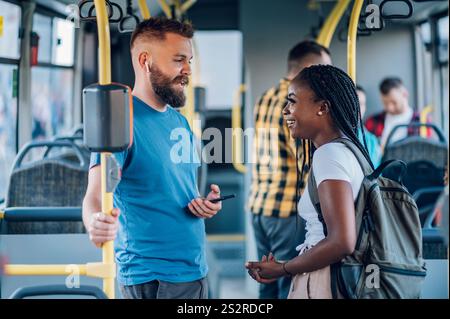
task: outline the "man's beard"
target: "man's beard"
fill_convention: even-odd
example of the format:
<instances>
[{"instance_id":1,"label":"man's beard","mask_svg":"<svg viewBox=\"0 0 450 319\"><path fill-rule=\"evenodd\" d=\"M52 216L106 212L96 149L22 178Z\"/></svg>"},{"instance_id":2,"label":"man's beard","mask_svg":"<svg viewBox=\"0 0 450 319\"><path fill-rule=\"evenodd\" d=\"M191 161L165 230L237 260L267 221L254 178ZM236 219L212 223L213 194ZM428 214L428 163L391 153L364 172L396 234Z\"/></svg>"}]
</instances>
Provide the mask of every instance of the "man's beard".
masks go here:
<instances>
[{"instance_id":1,"label":"man's beard","mask_svg":"<svg viewBox=\"0 0 450 319\"><path fill-rule=\"evenodd\" d=\"M157 96L165 103L173 107L178 108L184 106L186 101L186 96L182 90L176 90L172 85L177 85L184 81L187 85L189 81L188 76L178 76L172 80L167 76L157 67L154 64L151 68L150 79L154 91Z\"/></svg>"}]
</instances>

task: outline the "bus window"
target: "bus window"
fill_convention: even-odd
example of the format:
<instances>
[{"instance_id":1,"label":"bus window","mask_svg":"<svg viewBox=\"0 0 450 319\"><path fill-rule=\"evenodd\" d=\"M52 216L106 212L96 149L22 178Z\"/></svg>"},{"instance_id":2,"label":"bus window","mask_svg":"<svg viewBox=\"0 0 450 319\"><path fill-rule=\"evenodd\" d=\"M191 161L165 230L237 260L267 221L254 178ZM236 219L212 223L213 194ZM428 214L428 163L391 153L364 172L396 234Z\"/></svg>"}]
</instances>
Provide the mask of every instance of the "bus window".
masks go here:
<instances>
[{"instance_id":1,"label":"bus window","mask_svg":"<svg viewBox=\"0 0 450 319\"><path fill-rule=\"evenodd\" d=\"M74 65L74 26L72 22L57 18L54 19L53 34L53 44L52 51L53 49L52 63L57 65L70 66Z\"/></svg>"},{"instance_id":2,"label":"bus window","mask_svg":"<svg viewBox=\"0 0 450 319\"><path fill-rule=\"evenodd\" d=\"M52 30L52 21L50 17L39 14L34 14L33 19L33 31L37 33L39 37L38 62L47 63L51 63L51 52Z\"/></svg>"},{"instance_id":3,"label":"bus window","mask_svg":"<svg viewBox=\"0 0 450 319\"><path fill-rule=\"evenodd\" d=\"M197 31L194 37L197 48L198 57L194 57L196 63L200 60L199 75L200 83L196 83L206 87L207 91L206 98L206 107L211 110L226 109L230 109L233 104L233 95L239 87L242 81L242 35L240 31L233 31Z\"/></svg>"},{"instance_id":4,"label":"bus window","mask_svg":"<svg viewBox=\"0 0 450 319\"><path fill-rule=\"evenodd\" d=\"M21 21L21 10L19 6L0 0L0 58L19 59L20 55L20 47L19 32Z\"/></svg>"},{"instance_id":5,"label":"bus window","mask_svg":"<svg viewBox=\"0 0 450 319\"><path fill-rule=\"evenodd\" d=\"M17 142L16 140L17 132L18 82L18 68L20 56L20 46L19 31L21 23L21 8L14 4L0 0L0 198L4 197L8 180L8 175L17 151Z\"/></svg>"},{"instance_id":6,"label":"bus window","mask_svg":"<svg viewBox=\"0 0 450 319\"><path fill-rule=\"evenodd\" d=\"M441 111L442 125L448 141L449 123L448 118L449 118L448 89L449 85L448 76L448 47L449 33L448 29L449 25L449 16L445 16L437 20L438 46L437 54L440 69L441 85L440 89L441 91L441 97L442 105Z\"/></svg>"},{"instance_id":7,"label":"bus window","mask_svg":"<svg viewBox=\"0 0 450 319\"><path fill-rule=\"evenodd\" d=\"M35 13L33 21L33 31L37 33L40 38L39 42L38 65L33 67L31 71L32 85L32 112L33 116L32 131L32 140L38 140L47 139L55 135L63 135L69 133L72 126L73 104L74 50L74 27L73 23L62 19L50 17Z\"/></svg>"},{"instance_id":8,"label":"bus window","mask_svg":"<svg viewBox=\"0 0 450 319\"><path fill-rule=\"evenodd\" d=\"M438 22L438 37L439 41L438 46L438 58L440 63L448 63L448 48L449 30L448 32L449 24L449 18L450 17L446 16L444 17L439 19Z\"/></svg>"},{"instance_id":9,"label":"bus window","mask_svg":"<svg viewBox=\"0 0 450 319\"><path fill-rule=\"evenodd\" d=\"M71 120L73 92L72 94L73 72L71 69L63 69L44 67L34 67L32 70L32 91L33 129L32 134L33 140L40 139L46 139L55 135L63 135L69 133L72 126Z\"/></svg>"},{"instance_id":10,"label":"bus window","mask_svg":"<svg viewBox=\"0 0 450 319\"><path fill-rule=\"evenodd\" d=\"M17 112L17 86L18 66L12 65L0 64L0 198L4 196L5 188L7 184L9 172L16 154L16 134Z\"/></svg>"}]
</instances>

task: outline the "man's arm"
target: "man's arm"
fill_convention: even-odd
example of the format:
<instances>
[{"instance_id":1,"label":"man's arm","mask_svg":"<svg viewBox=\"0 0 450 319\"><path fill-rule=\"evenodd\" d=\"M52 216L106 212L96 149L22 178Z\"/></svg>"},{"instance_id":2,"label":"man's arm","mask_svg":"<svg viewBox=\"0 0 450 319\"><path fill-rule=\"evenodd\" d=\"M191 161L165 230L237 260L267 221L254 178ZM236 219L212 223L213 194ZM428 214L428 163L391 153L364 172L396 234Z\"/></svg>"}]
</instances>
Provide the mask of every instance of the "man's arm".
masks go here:
<instances>
[{"instance_id":1,"label":"man's arm","mask_svg":"<svg viewBox=\"0 0 450 319\"><path fill-rule=\"evenodd\" d=\"M118 223L119 209L113 209L111 216L103 214L101 211L101 166L95 166L89 170L88 187L83 202L83 207L82 212L83 222L89 234L89 238L97 247L101 247L104 242L115 239L118 228Z\"/></svg>"}]
</instances>

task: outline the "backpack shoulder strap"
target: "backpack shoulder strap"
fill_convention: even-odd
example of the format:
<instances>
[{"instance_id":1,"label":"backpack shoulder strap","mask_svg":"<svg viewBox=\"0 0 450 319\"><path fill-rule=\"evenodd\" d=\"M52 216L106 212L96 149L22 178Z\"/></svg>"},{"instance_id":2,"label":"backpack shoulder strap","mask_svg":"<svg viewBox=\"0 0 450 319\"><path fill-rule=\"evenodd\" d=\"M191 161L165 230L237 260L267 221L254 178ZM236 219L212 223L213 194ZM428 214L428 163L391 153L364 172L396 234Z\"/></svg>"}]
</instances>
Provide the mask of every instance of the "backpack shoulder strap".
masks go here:
<instances>
[{"instance_id":1,"label":"backpack shoulder strap","mask_svg":"<svg viewBox=\"0 0 450 319\"><path fill-rule=\"evenodd\" d=\"M318 215L318 218L320 222L321 222L323 227L324 235L327 236L327 228L321 210L319 198L317 185L315 179L313 170L311 165L310 169L310 173L308 177L308 189L309 197Z\"/></svg>"},{"instance_id":2,"label":"backpack shoulder strap","mask_svg":"<svg viewBox=\"0 0 450 319\"><path fill-rule=\"evenodd\" d=\"M332 142L337 143L342 143L352 152L356 158L363 172L364 176L368 176L368 175L372 174L373 170L371 166L361 151L352 141L347 138L345 138L341 137L341 138L336 139Z\"/></svg>"},{"instance_id":3,"label":"backpack shoulder strap","mask_svg":"<svg viewBox=\"0 0 450 319\"><path fill-rule=\"evenodd\" d=\"M318 190L314 175L313 169L311 164L310 173L308 179L308 191L310 199L315 209L318 214L318 217L323 226L324 234L327 235L327 229L322 213L319 199ZM354 143L350 140L346 138L338 138L332 141L335 143L341 143L345 145L353 153L362 169L364 176L370 176L373 172L372 168L362 153Z\"/></svg>"}]
</instances>

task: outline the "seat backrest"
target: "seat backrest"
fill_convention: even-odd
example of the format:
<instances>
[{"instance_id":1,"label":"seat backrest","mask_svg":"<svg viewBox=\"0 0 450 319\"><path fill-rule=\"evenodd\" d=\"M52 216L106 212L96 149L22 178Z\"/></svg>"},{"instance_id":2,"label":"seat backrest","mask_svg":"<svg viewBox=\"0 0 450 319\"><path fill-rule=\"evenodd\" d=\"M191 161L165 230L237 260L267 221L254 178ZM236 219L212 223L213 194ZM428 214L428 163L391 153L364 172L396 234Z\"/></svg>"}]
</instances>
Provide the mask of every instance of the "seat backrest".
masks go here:
<instances>
[{"instance_id":1,"label":"seat backrest","mask_svg":"<svg viewBox=\"0 0 450 319\"><path fill-rule=\"evenodd\" d=\"M87 187L88 173L83 167L66 162L49 159L47 160L42 160L28 164L17 169L12 172L6 198L6 207L33 207L37 206L46 207L81 206L84 195ZM56 233L76 233L85 232L82 222L22 222L24 223L9 222L7 226L7 232L10 234L39 233L43 234Z\"/></svg>"},{"instance_id":2,"label":"seat backrest","mask_svg":"<svg viewBox=\"0 0 450 319\"><path fill-rule=\"evenodd\" d=\"M444 142L426 139L419 136L412 136L386 146L384 151L383 162L388 160L395 159L403 161L406 163L421 161L425 160L433 164L438 168L444 168L447 162L448 145Z\"/></svg>"}]
</instances>

